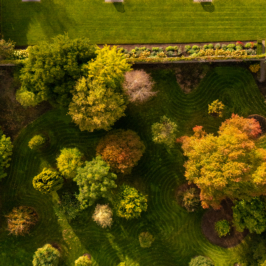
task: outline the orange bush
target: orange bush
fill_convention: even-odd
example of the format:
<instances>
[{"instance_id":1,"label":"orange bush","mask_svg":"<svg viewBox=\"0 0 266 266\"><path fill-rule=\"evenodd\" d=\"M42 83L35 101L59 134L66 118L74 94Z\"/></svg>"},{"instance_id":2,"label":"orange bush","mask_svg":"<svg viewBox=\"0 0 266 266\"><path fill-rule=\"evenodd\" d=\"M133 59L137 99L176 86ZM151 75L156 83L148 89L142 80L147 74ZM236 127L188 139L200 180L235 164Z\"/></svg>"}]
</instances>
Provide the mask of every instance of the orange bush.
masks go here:
<instances>
[{"instance_id":1,"label":"orange bush","mask_svg":"<svg viewBox=\"0 0 266 266\"><path fill-rule=\"evenodd\" d=\"M103 159L110 165L113 171L120 172L126 174L130 173L133 167L135 166L142 156L145 150L144 144L141 140L137 133L131 130L118 130L110 133L105 136L105 137L101 139L96 149L97 155L101 155Z\"/></svg>"}]
</instances>

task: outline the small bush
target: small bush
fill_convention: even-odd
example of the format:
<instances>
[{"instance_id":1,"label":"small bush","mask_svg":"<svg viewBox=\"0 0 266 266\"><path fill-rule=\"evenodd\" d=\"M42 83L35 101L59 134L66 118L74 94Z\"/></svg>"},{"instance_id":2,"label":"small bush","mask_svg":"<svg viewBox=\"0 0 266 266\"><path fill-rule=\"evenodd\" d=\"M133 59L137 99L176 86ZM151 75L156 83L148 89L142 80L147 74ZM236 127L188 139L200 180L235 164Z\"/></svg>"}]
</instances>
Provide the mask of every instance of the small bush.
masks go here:
<instances>
[{"instance_id":1,"label":"small bush","mask_svg":"<svg viewBox=\"0 0 266 266\"><path fill-rule=\"evenodd\" d=\"M185 45L185 50L187 53L190 49L191 51L191 46L189 45Z\"/></svg>"},{"instance_id":2,"label":"small bush","mask_svg":"<svg viewBox=\"0 0 266 266\"><path fill-rule=\"evenodd\" d=\"M254 65L250 65L249 68L251 72L256 73L258 72L260 68L260 64L252 64Z\"/></svg>"},{"instance_id":3,"label":"small bush","mask_svg":"<svg viewBox=\"0 0 266 266\"><path fill-rule=\"evenodd\" d=\"M28 145L30 149L36 150L41 148L45 143L45 138L40 135L36 135L29 141Z\"/></svg>"},{"instance_id":4,"label":"small bush","mask_svg":"<svg viewBox=\"0 0 266 266\"><path fill-rule=\"evenodd\" d=\"M154 237L148 232L142 232L141 234L140 232L139 238L139 242L141 247L144 248L149 248L152 244L154 241Z\"/></svg>"},{"instance_id":5,"label":"small bush","mask_svg":"<svg viewBox=\"0 0 266 266\"><path fill-rule=\"evenodd\" d=\"M192 48L194 50L199 50L201 48L199 46L195 45L193 45Z\"/></svg>"},{"instance_id":6,"label":"small bush","mask_svg":"<svg viewBox=\"0 0 266 266\"><path fill-rule=\"evenodd\" d=\"M211 49L215 48L214 47L214 46L211 42L209 45L208 43L208 48Z\"/></svg>"},{"instance_id":7,"label":"small bush","mask_svg":"<svg viewBox=\"0 0 266 266\"><path fill-rule=\"evenodd\" d=\"M215 49L217 49L217 50L221 48L221 47L220 43L216 43L218 44L215 44Z\"/></svg>"},{"instance_id":8,"label":"small bush","mask_svg":"<svg viewBox=\"0 0 266 266\"><path fill-rule=\"evenodd\" d=\"M222 48L225 52L227 50L227 46L228 45L224 44L223 43Z\"/></svg>"},{"instance_id":9,"label":"small bush","mask_svg":"<svg viewBox=\"0 0 266 266\"><path fill-rule=\"evenodd\" d=\"M10 41L4 41L6 40L2 39L0 41L0 59L2 60L9 59L13 59L14 55L14 51L15 43L9 40Z\"/></svg>"},{"instance_id":10,"label":"small bush","mask_svg":"<svg viewBox=\"0 0 266 266\"><path fill-rule=\"evenodd\" d=\"M159 47L152 47L152 51L157 52L159 52Z\"/></svg>"},{"instance_id":11,"label":"small bush","mask_svg":"<svg viewBox=\"0 0 266 266\"><path fill-rule=\"evenodd\" d=\"M251 43L249 42L245 44L245 48L249 49L250 47L251 49Z\"/></svg>"},{"instance_id":12,"label":"small bush","mask_svg":"<svg viewBox=\"0 0 266 266\"><path fill-rule=\"evenodd\" d=\"M155 143L162 144L170 148L174 145L176 137L178 131L177 129L177 125L168 118L166 116L162 116L164 117L161 117L160 122L154 123L152 126L152 132L153 140Z\"/></svg>"},{"instance_id":13,"label":"small bush","mask_svg":"<svg viewBox=\"0 0 266 266\"><path fill-rule=\"evenodd\" d=\"M97 204L96 208L95 209L94 213L92 217L95 222L103 228L110 227L111 227L112 223L112 217L113 213L111 209L108 205L103 205Z\"/></svg>"},{"instance_id":14,"label":"small bush","mask_svg":"<svg viewBox=\"0 0 266 266\"><path fill-rule=\"evenodd\" d=\"M129 101L131 102L138 103L144 103L157 94L157 92L153 92L152 89L154 85L154 83L150 75L143 70L133 70L135 71L126 72L125 76L125 80L123 86L124 93L129 97Z\"/></svg>"},{"instance_id":15,"label":"small bush","mask_svg":"<svg viewBox=\"0 0 266 266\"><path fill-rule=\"evenodd\" d=\"M211 114L218 115L220 117L224 116L223 115L224 104L222 102L217 99L218 100L213 101L212 103L208 105L208 113Z\"/></svg>"},{"instance_id":16,"label":"small bush","mask_svg":"<svg viewBox=\"0 0 266 266\"><path fill-rule=\"evenodd\" d=\"M142 47L138 49L141 51L146 51L146 47Z\"/></svg>"},{"instance_id":17,"label":"small bush","mask_svg":"<svg viewBox=\"0 0 266 266\"><path fill-rule=\"evenodd\" d=\"M36 101L36 97L34 93L26 90L22 90L20 89L16 91L16 99L22 106L27 107L36 105L37 99Z\"/></svg>"},{"instance_id":18,"label":"small bush","mask_svg":"<svg viewBox=\"0 0 266 266\"><path fill-rule=\"evenodd\" d=\"M255 53L256 52L252 49L248 49L247 51L247 55L254 55Z\"/></svg>"},{"instance_id":19,"label":"small bush","mask_svg":"<svg viewBox=\"0 0 266 266\"><path fill-rule=\"evenodd\" d=\"M235 47L237 51L238 50L242 50L243 48L243 47L238 45L238 46Z\"/></svg>"},{"instance_id":20,"label":"small bush","mask_svg":"<svg viewBox=\"0 0 266 266\"><path fill-rule=\"evenodd\" d=\"M59 190L63 185L63 178L56 171L46 168L44 168L42 172L38 175L33 178L33 187L37 190L44 194Z\"/></svg>"},{"instance_id":21,"label":"small bush","mask_svg":"<svg viewBox=\"0 0 266 266\"><path fill-rule=\"evenodd\" d=\"M169 51L168 53L167 51L167 56L169 57L173 57L174 56L174 52L173 51Z\"/></svg>"},{"instance_id":22,"label":"small bush","mask_svg":"<svg viewBox=\"0 0 266 266\"><path fill-rule=\"evenodd\" d=\"M206 44L204 45L203 46L204 51L205 50L208 49L208 45Z\"/></svg>"},{"instance_id":23,"label":"small bush","mask_svg":"<svg viewBox=\"0 0 266 266\"><path fill-rule=\"evenodd\" d=\"M50 245L51 244L47 244L40 248L35 252L35 253L33 257L33 266L58 266L59 264L60 254L58 250Z\"/></svg>"},{"instance_id":24,"label":"small bush","mask_svg":"<svg viewBox=\"0 0 266 266\"><path fill-rule=\"evenodd\" d=\"M92 265L92 261L87 257L89 256L84 255L82 256L80 256L75 262L75 266L87 266Z\"/></svg>"},{"instance_id":25,"label":"small bush","mask_svg":"<svg viewBox=\"0 0 266 266\"><path fill-rule=\"evenodd\" d=\"M165 57L166 55L163 51L159 51L157 54L158 57Z\"/></svg>"},{"instance_id":26,"label":"small bush","mask_svg":"<svg viewBox=\"0 0 266 266\"><path fill-rule=\"evenodd\" d=\"M116 200L116 210L117 216L128 219L139 218L142 212L147 210L147 197L134 188L126 185L123 185L120 189L118 196Z\"/></svg>"},{"instance_id":27,"label":"small bush","mask_svg":"<svg viewBox=\"0 0 266 266\"><path fill-rule=\"evenodd\" d=\"M175 51L175 47L171 46L168 46L166 49L167 53L169 51Z\"/></svg>"},{"instance_id":28,"label":"small bush","mask_svg":"<svg viewBox=\"0 0 266 266\"><path fill-rule=\"evenodd\" d=\"M20 235L23 236L26 234L29 234L29 231L32 226L35 225L38 220L37 214L36 213L32 208L24 206L19 206L21 207L15 207L10 214L6 215L8 222L8 226L7 230L12 234L16 236Z\"/></svg>"},{"instance_id":29,"label":"small bush","mask_svg":"<svg viewBox=\"0 0 266 266\"><path fill-rule=\"evenodd\" d=\"M139 47L135 47L135 51L139 51L140 50Z\"/></svg>"},{"instance_id":30,"label":"small bush","mask_svg":"<svg viewBox=\"0 0 266 266\"><path fill-rule=\"evenodd\" d=\"M196 257L191 259L190 264L189 262L189 266L214 266L214 265L210 259L203 256L198 256Z\"/></svg>"},{"instance_id":31,"label":"small bush","mask_svg":"<svg viewBox=\"0 0 266 266\"><path fill-rule=\"evenodd\" d=\"M228 43L227 48L230 48L235 49L236 45L234 44L229 44Z\"/></svg>"},{"instance_id":32,"label":"small bush","mask_svg":"<svg viewBox=\"0 0 266 266\"><path fill-rule=\"evenodd\" d=\"M191 55L197 52L193 49L189 49L191 50L187 51L187 53L191 54Z\"/></svg>"},{"instance_id":33,"label":"small bush","mask_svg":"<svg viewBox=\"0 0 266 266\"><path fill-rule=\"evenodd\" d=\"M230 225L228 221L226 220L221 220L215 223L215 230L220 238L225 236L229 234L230 234Z\"/></svg>"},{"instance_id":34,"label":"small bush","mask_svg":"<svg viewBox=\"0 0 266 266\"><path fill-rule=\"evenodd\" d=\"M154 57L157 56L157 52L153 51L154 52L151 52L150 56Z\"/></svg>"},{"instance_id":35,"label":"small bush","mask_svg":"<svg viewBox=\"0 0 266 266\"><path fill-rule=\"evenodd\" d=\"M235 51L234 48L229 47L228 46L227 51L231 52L231 53Z\"/></svg>"}]
</instances>

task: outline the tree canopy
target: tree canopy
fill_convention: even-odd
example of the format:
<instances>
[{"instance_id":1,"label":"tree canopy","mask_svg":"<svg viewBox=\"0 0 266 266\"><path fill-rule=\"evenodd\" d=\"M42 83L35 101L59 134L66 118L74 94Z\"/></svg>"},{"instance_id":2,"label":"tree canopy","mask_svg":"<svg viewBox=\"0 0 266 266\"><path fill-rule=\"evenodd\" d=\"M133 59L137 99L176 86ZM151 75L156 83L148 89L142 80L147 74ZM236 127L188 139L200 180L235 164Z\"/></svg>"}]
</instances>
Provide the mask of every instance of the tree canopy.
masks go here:
<instances>
[{"instance_id":1,"label":"tree canopy","mask_svg":"<svg viewBox=\"0 0 266 266\"><path fill-rule=\"evenodd\" d=\"M56 103L62 106L68 106L72 96L70 92L73 88L76 82L83 73L83 64L86 63L95 57L96 46L89 43L89 38L83 38L71 39L66 35L60 35L55 37L52 42L42 42L38 45L28 47L29 56L25 63L24 67L22 68L20 77L22 85L20 90L17 93L17 99L23 106L33 106L43 101L48 100L53 103Z\"/></svg>"},{"instance_id":2,"label":"tree canopy","mask_svg":"<svg viewBox=\"0 0 266 266\"><path fill-rule=\"evenodd\" d=\"M188 157L188 161L184 165L186 169L185 174L188 181L196 184L201 190L201 202L203 208L208 208L210 205L215 208L219 208L221 200L228 198L232 200L239 199L249 200L255 196L258 196L266 192L266 150L256 147L254 138L261 132L259 124L255 119L246 119L232 114L232 118L227 120L221 125L217 137L212 134L207 134L203 130L201 126L197 126L193 129L194 135L190 137L183 137L183 143L182 147L184 151L184 155Z\"/></svg>"},{"instance_id":3,"label":"tree canopy","mask_svg":"<svg viewBox=\"0 0 266 266\"><path fill-rule=\"evenodd\" d=\"M124 97L122 93L122 83L124 79L124 73L130 70L130 65L127 63L122 54L115 46L110 48L107 46L96 51L97 57L89 63L87 67L88 73L87 77L82 77L72 91L73 97L72 101L69 106L69 113L75 123L79 126L82 131L87 130L91 132L98 129L110 130L112 125L121 117L123 116L126 108L126 105Z\"/></svg>"},{"instance_id":4,"label":"tree canopy","mask_svg":"<svg viewBox=\"0 0 266 266\"><path fill-rule=\"evenodd\" d=\"M33 257L33 266L55 266L59 265L60 253L58 250L51 245L49 244L47 244L42 247L43 248L38 248Z\"/></svg>"},{"instance_id":5,"label":"tree canopy","mask_svg":"<svg viewBox=\"0 0 266 266\"><path fill-rule=\"evenodd\" d=\"M0 180L6 176L7 175L5 171L10 165L9 162L11 159L12 151L13 147L10 137L6 137L6 136L0 129Z\"/></svg>"},{"instance_id":6,"label":"tree canopy","mask_svg":"<svg viewBox=\"0 0 266 266\"><path fill-rule=\"evenodd\" d=\"M101 156L97 156L96 158L91 161L86 163L84 167L79 167L77 170L77 175L74 179L79 187L79 194L77 197L81 204L82 209L86 208L89 204L90 207L98 198L104 197L108 198L110 195L110 189L117 187L114 180L117 178L116 174L110 172L110 166L106 162L102 160Z\"/></svg>"}]
</instances>

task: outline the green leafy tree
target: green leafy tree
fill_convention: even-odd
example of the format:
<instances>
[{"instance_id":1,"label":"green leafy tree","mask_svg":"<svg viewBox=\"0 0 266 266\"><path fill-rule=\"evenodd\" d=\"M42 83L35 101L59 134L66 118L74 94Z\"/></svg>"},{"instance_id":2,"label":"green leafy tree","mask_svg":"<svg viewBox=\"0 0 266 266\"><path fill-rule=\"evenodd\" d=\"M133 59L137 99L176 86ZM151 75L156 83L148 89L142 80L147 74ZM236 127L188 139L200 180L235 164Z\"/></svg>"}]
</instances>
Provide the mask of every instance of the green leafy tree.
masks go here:
<instances>
[{"instance_id":1,"label":"green leafy tree","mask_svg":"<svg viewBox=\"0 0 266 266\"><path fill-rule=\"evenodd\" d=\"M36 150L42 147L45 143L45 138L40 135L36 135L29 141L28 145L30 149L32 149Z\"/></svg>"},{"instance_id":2,"label":"green leafy tree","mask_svg":"<svg viewBox=\"0 0 266 266\"><path fill-rule=\"evenodd\" d=\"M6 137L6 136L0 129L0 180L6 176L7 176L6 172L4 171L10 166L9 162L11 159L12 151L13 147L10 137Z\"/></svg>"},{"instance_id":3,"label":"green leafy tree","mask_svg":"<svg viewBox=\"0 0 266 266\"><path fill-rule=\"evenodd\" d=\"M42 247L43 248L38 248L33 257L33 266L58 266L59 264L60 256L60 252L55 248L49 244L47 244Z\"/></svg>"},{"instance_id":4,"label":"green leafy tree","mask_svg":"<svg viewBox=\"0 0 266 266\"><path fill-rule=\"evenodd\" d=\"M142 232L141 234L140 232L139 238L140 246L143 248L149 248L152 244L154 241L154 237L148 232Z\"/></svg>"},{"instance_id":5,"label":"green leafy tree","mask_svg":"<svg viewBox=\"0 0 266 266\"><path fill-rule=\"evenodd\" d=\"M164 144L165 146L170 148L173 147L173 146L175 142L178 130L177 129L177 125L168 118L166 116L162 116L164 117L161 117L160 122L154 123L152 126L152 131L153 141L156 143L160 144Z\"/></svg>"},{"instance_id":6,"label":"green leafy tree","mask_svg":"<svg viewBox=\"0 0 266 266\"><path fill-rule=\"evenodd\" d=\"M198 256L196 257L191 259L190 264L189 262L189 266L214 266L214 265L210 259L203 256Z\"/></svg>"},{"instance_id":7,"label":"green leafy tree","mask_svg":"<svg viewBox=\"0 0 266 266\"><path fill-rule=\"evenodd\" d=\"M38 220L38 217L36 212L32 208L25 206L19 206L21 207L17 207L13 208L12 212L5 216L7 219L8 226L7 230L12 234L17 236L19 235L24 236L25 234L29 234L30 228L34 225L35 225Z\"/></svg>"},{"instance_id":8,"label":"green leafy tree","mask_svg":"<svg viewBox=\"0 0 266 266\"><path fill-rule=\"evenodd\" d=\"M33 187L37 190L44 194L59 190L63 185L63 180L62 176L58 174L59 173L55 171L47 168L44 168L42 172L38 175L33 178Z\"/></svg>"},{"instance_id":9,"label":"green leafy tree","mask_svg":"<svg viewBox=\"0 0 266 266\"><path fill-rule=\"evenodd\" d=\"M83 154L76 148L66 148L62 149L60 154L58 158L57 159L57 166L59 170L60 173L67 178L74 178L77 174L77 168L83 165L82 158Z\"/></svg>"},{"instance_id":10,"label":"green leafy tree","mask_svg":"<svg viewBox=\"0 0 266 266\"><path fill-rule=\"evenodd\" d=\"M215 223L215 229L218 234L218 235L220 238L225 236L229 234L230 234L230 225L228 221L226 220L221 220Z\"/></svg>"},{"instance_id":11,"label":"green leafy tree","mask_svg":"<svg viewBox=\"0 0 266 266\"><path fill-rule=\"evenodd\" d=\"M76 218L80 211L80 203L75 196L69 193L65 192L60 196L60 200L58 203L59 211L63 212L68 220L69 221Z\"/></svg>"},{"instance_id":12,"label":"green leafy tree","mask_svg":"<svg viewBox=\"0 0 266 266\"><path fill-rule=\"evenodd\" d=\"M124 79L124 73L130 70L130 66L123 57L123 54L114 47L110 48L106 45L103 49L96 51L97 55L96 59L89 63L87 68L88 72L87 78L82 77L77 84L72 92L73 98L69 106L69 113L75 123L79 126L80 130L87 130L90 132L101 129L110 130L113 125L120 117L124 116L124 112L126 108L126 105L124 97L122 93L122 83Z\"/></svg>"},{"instance_id":13,"label":"green leafy tree","mask_svg":"<svg viewBox=\"0 0 266 266\"><path fill-rule=\"evenodd\" d=\"M189 182L195 183L201 190L200 196L202 207L207 209L210 205L214 208L219 208L222 200L228 198L232 200L239 199L250 200L255 196L259 196L265 194L266 188L266 150L257 147L254 138L261 132L259 123L254 119L246 119L232 114L232 118L225 121L221 126L217 136L205 133L200 125L194 128L194 135L190 137L184 137L182 147L184 151L184 155L188 157L188 161L184 165L186 169L185 176Z\"/></svg>"},{"instance_id":14,"label":"green leafy tree","mask_svg":"<svg viewBox=\"0 0 266 266\"><path fill-rule=\"evenodd\" d=\"M17 93L17 100L25 106L29 106L36 105L41 102L47 100L53 103L56 103L62 106L67 106L71 100L71 91L77 81L83 73L83 64L86 63L95 57L96 46L90 44L87 38L70 39L67 35L59 35L50 42L43 42L38 45L28 47L29 57L25 62L25 64L21 71L20 79L22 84L21 88Z\"/></svg>"},{"instance_id":15,"label":"green leafy tree","mask_svg":"<svg viewBox=\"0 0 266 266\"><path fill-rule=\"evenodd\" d=\"M117 187L114 180L117 178L116 174L110 172L110 166L106 162L102 160L101 156L97 156L96 158L91 161L86 163L84 167L79 167L77 170L77 175L74 179L79 187L79 194L77 197L81 204L82 209L86 208L88 205L90 206L98 199L102 197L110 198L110 190Z\"/></svg>"},{"instance_id":16,"label":"green leafy tree","mask_svg":"<svg viewBox=\"0 0 266 266\"><path fill-rule=\"evenodd\" d=\"M255 233L260 234L266 230L266 205L265 201L260 199L259 197L256 197L249 201L241 200L239 202L238 200L233 208L234 225L239 232L243 232L246 227L251 233Z\"/></svg>"},{"instance_id":17,"label":"green leafy tree","mask_svg":"<svg viewBox=\"0 0 266 266\"><path fill-rule=\"evenodd\" d=\"M117 200L116 205L116 212L118 216L123 218L130 219L136 218L140 217L142 212L147 210L147 197L140 193L139 191L132 187L125 185L123 185L120 190Z\"/></svg>"},{"instance_id":18,"label":"green leafy tree","mask_svg":"<svg viewBox=\"0 0 266 266\"><path fill-rule=\"evenodd\" d=\"M92 265L92 261L87 257L89 256L84 255L82 256L80 256L75 262L75 266L87 266Z\"/></svg>"}]
</instances>

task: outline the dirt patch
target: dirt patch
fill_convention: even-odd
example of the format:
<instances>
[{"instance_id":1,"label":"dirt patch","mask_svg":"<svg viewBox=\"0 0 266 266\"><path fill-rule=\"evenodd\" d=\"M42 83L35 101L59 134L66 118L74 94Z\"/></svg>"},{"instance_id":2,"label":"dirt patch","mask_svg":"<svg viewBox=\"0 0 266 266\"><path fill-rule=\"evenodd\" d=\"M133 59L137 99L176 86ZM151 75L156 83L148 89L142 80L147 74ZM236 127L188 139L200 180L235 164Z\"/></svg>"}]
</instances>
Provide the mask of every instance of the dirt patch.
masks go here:
<instances>
[{"instance_id":1,"label":"dirt patch","mask_svg":"<svg viewBox=\"0 0 266 266\"><path fill-rule=\"evenodd\" d=\"M13 76L15 69L12 67L4 67L0 69L0 80L1 78L0 87L0 125L5 134L9 136L14 140L18 134L20 130L36 119L38 117L44 113L52 108L48 102L44 102L35 107L24 108L20 103L16 101L15 95L16 91L20 86L18 81L14 80Z\"/></svg>"},{"instance_id":2,"label":"dirt patch","mask_svg":"<svg viewBox=\"0 0 266 266\"><path fill-rule=\"evenodd\" d=\"M203 216L201 225L202 231L205 236L211 243L219 246L225 248L233 247L241 243L241 242L245 237L248 233L248 230L245 230L243 233L236 231L235 227L231 227L230 235L225 236L220 238L216 232L215 229L215 223L219 221L220 220L227 220L232 226L233 215L232 206L232 202L228 200L225 200L221 202L222 208L219 210L210 210L206 212Z\"/></svg>"}]
</instances>

